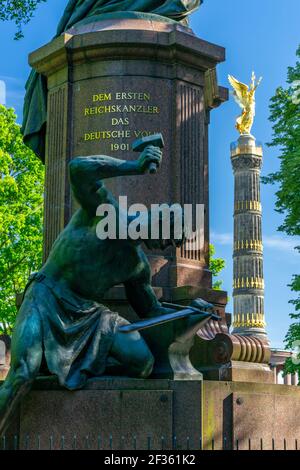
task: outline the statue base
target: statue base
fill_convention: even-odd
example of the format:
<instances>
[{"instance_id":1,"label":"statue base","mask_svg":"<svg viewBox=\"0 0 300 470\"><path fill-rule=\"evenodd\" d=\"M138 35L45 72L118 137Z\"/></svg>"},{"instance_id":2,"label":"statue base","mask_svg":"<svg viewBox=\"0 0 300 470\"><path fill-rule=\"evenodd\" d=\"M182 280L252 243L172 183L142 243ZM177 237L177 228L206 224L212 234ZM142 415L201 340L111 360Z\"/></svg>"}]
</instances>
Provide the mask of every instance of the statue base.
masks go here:
<instances>
[{"instance_id":1,"label":"statue base","mask_svg":"<svg viewBox=\"0 0 300 470\"><path fill-rule=\"evenodd\" d=\"M177 381L105 377L97 379L91 379L83 390L72 392L60 387L55 379L41 378L37 380L31 393L23 401L17 418L18 449L61 449L70 450L74 449L105 450L136 449L140 450L171 449L175 446L179 449L198 449L201 436L201 381ZM15 443L8 437L7 443L12 447ZM16 434L16 423L10 433Z\"/></svg>"},{"instance_id":2,"label":"statue base","mask_svg":"<svg viewBox=\"0 0 300 470\"><path fill-rule=\"evenodd\" d=\"M0 449L32 449L69 450L74 449L93 450L168 450L172 449L183 450L228 450L233 449L248 450L295 449L295 439L300 433L300 422L294 417L300 414L300 388L281 385L271 385L240 382L145 380L122 378L103 377L98 379L91 379L83 390L71 392L61 388L54 379L41 378L36 381L33 389L23 401L13 423L6 436L0 440Z\"/></svg>"},{"instance_id":3,"label":"statue base","mask_svg":"<svg viewBox=\"0 0 300 470\"><path fill-rule=\"evenodd\" d=\"M206 366L201 367L201 370L205 379L214 381L237 382L245 382L259 384L274 384L274 373L268 364L255 363L232 360L225 364Z\"/></svg>"}]
</instances>

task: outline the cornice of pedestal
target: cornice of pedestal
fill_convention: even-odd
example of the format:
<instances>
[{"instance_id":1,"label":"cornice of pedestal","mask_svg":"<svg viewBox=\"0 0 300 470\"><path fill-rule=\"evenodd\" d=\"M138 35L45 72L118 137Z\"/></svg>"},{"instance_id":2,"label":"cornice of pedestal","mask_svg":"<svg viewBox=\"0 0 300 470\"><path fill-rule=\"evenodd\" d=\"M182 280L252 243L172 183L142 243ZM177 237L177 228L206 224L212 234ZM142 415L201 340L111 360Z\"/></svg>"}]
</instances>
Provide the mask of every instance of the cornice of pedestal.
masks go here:
<instances>
[{"instance_id":1,"label":"cornice of pedestal","mask_svg":"<svg viewBox=\"0 0 300 470\"><path fill-rule=\"evenodd\" d=\"M101 59L105 60L140 59L162 61L168 63L178 62L204 72L213 68L219 63L225 61L225 49L221 47L198 38L187 28L180 27L176 24L172 24L155 21L136 20L127 20L124 28L124 22L116 20L109 26L105 21L94 23L91 30L87 30L87 25L68 31L44 46L31 53L29 57L29 63L37 71L47 76L71 64L73 65Z\"/></svg>"}]
</instances>

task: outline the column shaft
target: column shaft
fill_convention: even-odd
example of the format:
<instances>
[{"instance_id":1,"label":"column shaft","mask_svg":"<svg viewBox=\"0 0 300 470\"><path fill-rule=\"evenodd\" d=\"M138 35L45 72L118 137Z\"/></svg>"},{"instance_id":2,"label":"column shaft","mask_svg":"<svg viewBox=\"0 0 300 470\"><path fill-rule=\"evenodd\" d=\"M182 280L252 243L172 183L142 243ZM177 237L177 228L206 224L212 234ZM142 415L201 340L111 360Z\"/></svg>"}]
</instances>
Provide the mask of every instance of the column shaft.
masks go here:
<instances>
[{"instance_id":1,"label":"column shaft","mask_svg":"<svg viewBox=\"0 0 300 470\"><path fill-rule=\"evenodd\" d=\"M262 225L262 210L260 196L260 176L263 152L261 146L256 144L254 137L247 135L242 135L237 142L231 145L231 158L234 176L234 232L233 275L234 321L234 333L246 335L266 336L264 309L264 283L263 260Z\"/></svg>"}]
</instances>

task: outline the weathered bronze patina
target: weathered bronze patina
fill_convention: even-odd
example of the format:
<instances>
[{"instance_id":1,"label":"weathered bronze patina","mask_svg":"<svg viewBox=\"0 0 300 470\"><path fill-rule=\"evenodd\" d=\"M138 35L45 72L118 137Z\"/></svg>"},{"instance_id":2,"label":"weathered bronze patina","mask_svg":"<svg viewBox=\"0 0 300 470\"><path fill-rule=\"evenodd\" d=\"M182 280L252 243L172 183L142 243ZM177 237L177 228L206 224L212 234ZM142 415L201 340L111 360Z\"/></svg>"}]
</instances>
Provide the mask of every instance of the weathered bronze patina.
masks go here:
<instances>
[{"instance_id":1,"label":"weathered bronze patina","mask_svg":"<svg viewBox=\"0 0 300 470\"><path fill-rule=\"evenodd\" d=\"M12 357L11 368L6 380L0 391L0 434L19 400L29 391L34 380L45 364L48 373L56 375L61 385L71 390L82 388L89 377L98 376L104 373L146 378L152 373L154 358L147 344L137 331L124 333L118 329L129 322L102 304L104 295L111 287L121 284L125 286L127 299L140 318L150 318L170 313L175 310L163 307L157 299L151 285L150 265L141 247L142 240L122 239L100 239L97 235L97 226L102 217L95 215L100 204L111 204L118 214L121 209L111 193L105 187L102 179L130 175L140 175L149 171L152 165L160 166L162 153L158 147L148 146L136 161L125 161L106 156L78 157L70 162L70 178L72 189L80 207L57 239L46 263L39 273L34 274L29 281L19 313L12 341ZM176 321L180 326L168 344L177 340L183 345L188 343L186 354L180 354L185 360L190 348L189 342L203 321L207 321L212 315L211 305L202 301L193 305L200 311L208 309L208 314L197 313L191 308L191 317ZM166 247L182 240L147 239L145 242L149 248ZM132 215L127 221L132 221Z\"/></svg>"}]
</instances>

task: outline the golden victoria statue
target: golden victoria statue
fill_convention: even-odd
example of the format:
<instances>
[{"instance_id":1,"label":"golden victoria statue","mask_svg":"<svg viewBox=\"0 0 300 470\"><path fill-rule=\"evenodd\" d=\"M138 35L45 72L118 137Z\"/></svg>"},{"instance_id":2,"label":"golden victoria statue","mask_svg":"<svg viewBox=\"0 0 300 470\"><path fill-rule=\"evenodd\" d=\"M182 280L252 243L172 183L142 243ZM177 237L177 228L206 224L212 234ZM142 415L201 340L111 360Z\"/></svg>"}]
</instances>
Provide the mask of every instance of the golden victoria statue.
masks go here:
<instances>
[{"instance_id":1,"label":"golden victoria statue","mask_svg":"<svg viewBox=\"0 0 300 470\"><path fill-rule=\"evenodd\" d=\"M236 123L236 128L241 135L250 134L253 125L255 114L255 92L261 82L262 76L256 83L256 77L254 72L252 72L252 78L251 82L250 87L244 83L240 82L231 75L228 76L229 81L234 90L233 93L234 98L237 103L243 110L242 115L237 118Z\"/></svg>"}]
</instances>

